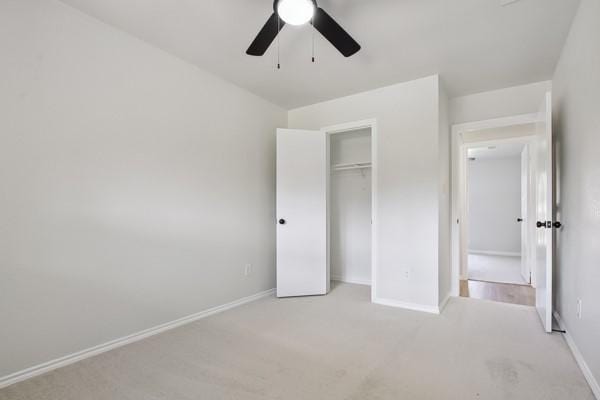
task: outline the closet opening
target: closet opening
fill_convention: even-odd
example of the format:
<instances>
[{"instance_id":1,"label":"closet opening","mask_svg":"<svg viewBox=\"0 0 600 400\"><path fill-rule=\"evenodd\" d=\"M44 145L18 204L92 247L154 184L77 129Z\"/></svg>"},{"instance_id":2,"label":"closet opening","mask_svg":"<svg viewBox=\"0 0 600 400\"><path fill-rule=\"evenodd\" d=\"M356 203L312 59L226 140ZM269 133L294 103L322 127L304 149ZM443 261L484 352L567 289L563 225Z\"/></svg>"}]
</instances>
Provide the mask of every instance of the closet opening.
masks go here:
<instances>
[{"instance_id":1,"label":"closet opening","mask_svg":"<svg viewBox=\"0 0 600 400\"><path fill-rule=\"evenodd\" d=\"M354 284L370 285L370 301L377 299L377 243L376 239L377 227L377 132L376 121L372 119L338 125L317 130L277 129L276 222L276 263L277 297L288 297L325 295L330 291L332 280Z\"/></svg>"},{"instance_id":2,"label":"closet opening","mask_svg":"<svg viewBox=\"0 0 600 400\"><path fill-rule=\"evenodd\" d=\"M364 125L340 130L326 130L328 146L328 164L329 168L328 179L328 255L330 267L330 280L334 281L371 286L371 298L374 293L373 253L374 191L373 152L373 125Z\"/></svg>"}]
</instances>

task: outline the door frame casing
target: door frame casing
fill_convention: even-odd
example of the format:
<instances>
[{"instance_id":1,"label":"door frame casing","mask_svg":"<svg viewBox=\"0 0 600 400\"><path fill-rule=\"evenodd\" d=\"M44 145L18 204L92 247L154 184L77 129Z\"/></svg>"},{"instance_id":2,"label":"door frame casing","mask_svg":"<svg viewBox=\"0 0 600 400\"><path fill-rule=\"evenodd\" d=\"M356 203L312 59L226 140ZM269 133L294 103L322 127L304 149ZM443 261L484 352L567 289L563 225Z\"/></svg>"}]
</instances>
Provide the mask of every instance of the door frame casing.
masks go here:
<instances>
[{"instance_id":1,"label":"door frame casing","mask_svg":"<svg viewBox=\"0 0 600 400\"><path fill-rule=\"evenodd\" d=\"M522 256L520 271L522 277L531 285L535 287L535 279L533 275L532 264L532 253L531 248L533 244L533 240L532 230L528 222L534 218L535 210L531 210L535 205L533 201L535 197L535 192L533 170L534 145L531 143L526 143L520 155L521 163L521 218L521 258Z\"/></svg>"},{"instance_id":2,"label":"door frame casing","mask_svg":"<svg viewBox=\"0 0 600 400\"><path fill-rule=\"evenodd\" d=\"M518 125L533 124L539 121L539 113L532 113L500 118L464 123L453 125L451 129L451 193L452 205L451 209L452 215L451 244L451 292L453 296L460 296L460 286L461 272L466 271L468 238L467 177L467 152L468 148L519 142L526 144L531 152L534 145L535 135L529 136L518 136L498 139L464 142L463 137L464 133L481 130L508 127ZM530 248L528 254L532 255ZM532 259L530 255L530 264Z\"/></svg>"},{"instance_id":3,"label":"door frame casing","mask_svg":"<svg viewBox=\"0 0 600 400\"><path fill-rule=\"evenodd\" d=\"M331 184L330 179L331 174L330 165L330 143L331 135L340 134L367 128L371 130L371 298L372 302L376 297L377 255L377 200L378 196L377 173L378 169L377 148L377 119L366 119L324 127L320 129L326 136L327 150L327 193L327 250L328 280L330 280L330 188Z\"/></svg>"}]
</instances>

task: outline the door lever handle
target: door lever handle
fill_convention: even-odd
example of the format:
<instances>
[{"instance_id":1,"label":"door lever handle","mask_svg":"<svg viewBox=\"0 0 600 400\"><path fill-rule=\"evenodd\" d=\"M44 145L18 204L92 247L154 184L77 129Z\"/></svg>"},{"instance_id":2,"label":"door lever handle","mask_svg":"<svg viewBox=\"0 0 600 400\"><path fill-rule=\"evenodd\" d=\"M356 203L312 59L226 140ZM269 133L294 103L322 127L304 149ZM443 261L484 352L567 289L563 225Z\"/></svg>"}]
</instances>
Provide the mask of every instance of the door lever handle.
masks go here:
<instances>
[{"instance_id":1,"label":"door lever handle","mask_svg":"<svg viewBox=\"0 0 600 400\"><path fill-rule=\"evenodd\" d=\"M523 222L523 219L521 218L517 218L517 222Z\"/></svg>"}]
</instances>

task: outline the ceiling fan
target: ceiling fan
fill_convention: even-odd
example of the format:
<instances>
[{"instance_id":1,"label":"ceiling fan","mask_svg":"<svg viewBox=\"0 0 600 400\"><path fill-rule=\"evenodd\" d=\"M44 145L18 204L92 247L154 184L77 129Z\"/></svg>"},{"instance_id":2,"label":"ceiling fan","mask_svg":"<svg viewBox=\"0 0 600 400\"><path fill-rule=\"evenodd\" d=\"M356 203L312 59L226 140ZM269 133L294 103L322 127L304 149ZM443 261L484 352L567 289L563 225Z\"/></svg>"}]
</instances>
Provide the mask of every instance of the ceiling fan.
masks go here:
<instances>
[{"instance_id":1,"label":"ceiling fan","mask_svg":"<svg viewBox=\"0 0 600 400\"><path fill-rule=\"evenodd\" d=\"M249 55L258 56L262 56L277 36L285 24L296 25L302 25L309 22L339 51L347 58L360 50L360 45L328 14L321 8L317 6L316 0L274 0L273 7L274 11L249 47L246 52Z\"/></svg>"}]
</instances>

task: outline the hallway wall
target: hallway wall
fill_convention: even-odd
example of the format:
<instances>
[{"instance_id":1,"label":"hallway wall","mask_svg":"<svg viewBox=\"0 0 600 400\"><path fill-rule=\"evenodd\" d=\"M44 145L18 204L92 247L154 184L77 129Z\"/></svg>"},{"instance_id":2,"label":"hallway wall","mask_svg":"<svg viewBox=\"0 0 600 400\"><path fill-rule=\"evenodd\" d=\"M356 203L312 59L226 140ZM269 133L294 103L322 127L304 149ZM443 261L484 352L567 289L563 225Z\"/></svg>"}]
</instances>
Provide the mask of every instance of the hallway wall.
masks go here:
<instances>
[{"instance_id":1,"label":"hallway wall","mask_svg":"<svg viewBox=\"0 0 600 400\"><path fill-rule=\"evenodd\" d=\"M516 157L489 159L478 159L468 162L468 185L469 197L468 201L469 213L469 251L512 255L521 255L521 225L517 220L521 215L521 157Z\"/></svg>"}]
</instances>

